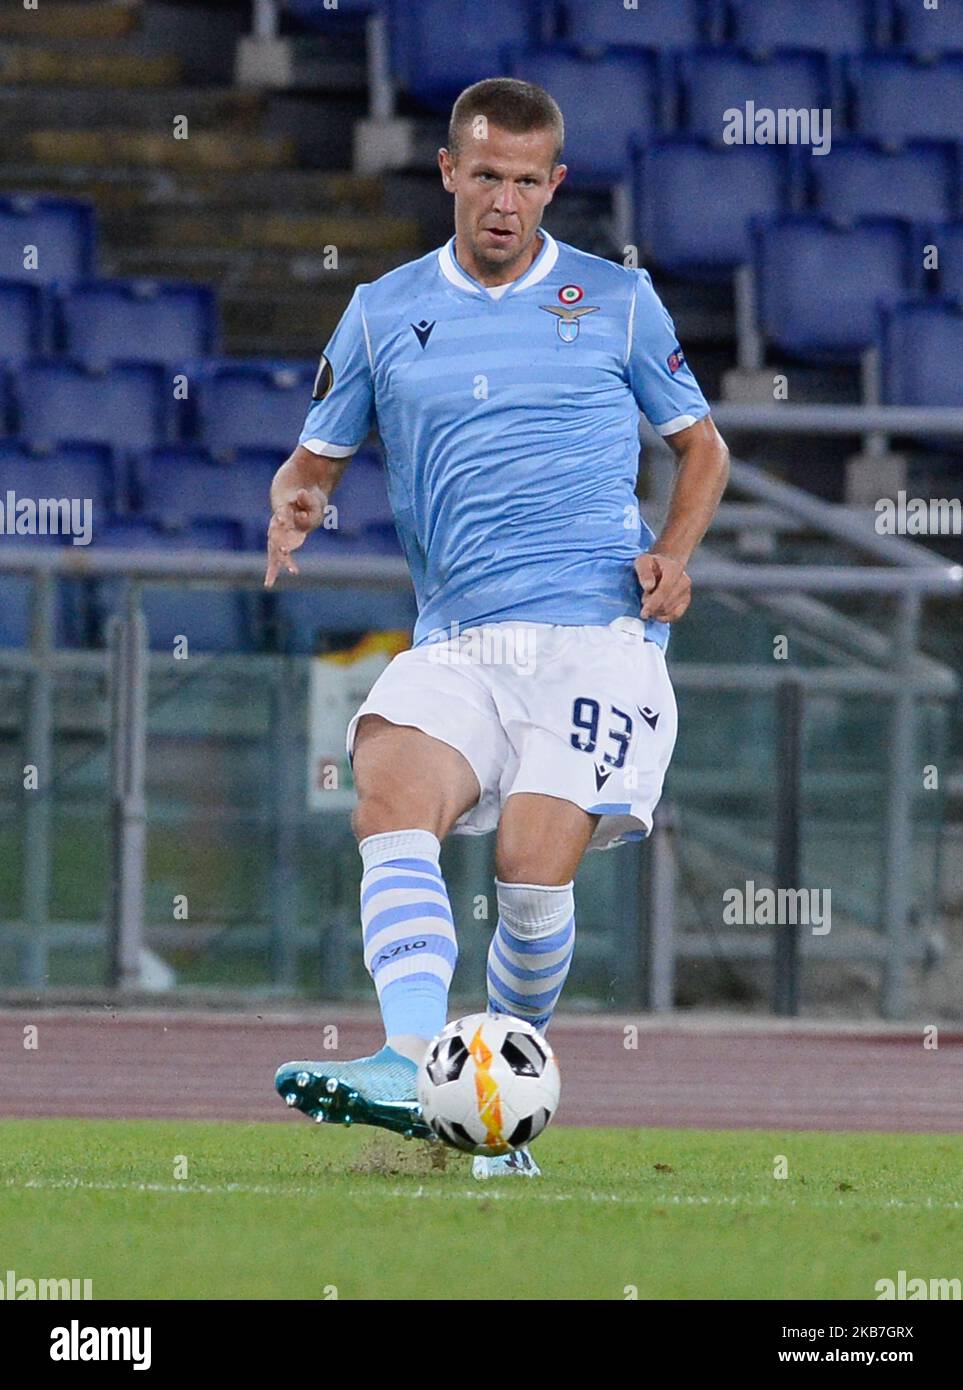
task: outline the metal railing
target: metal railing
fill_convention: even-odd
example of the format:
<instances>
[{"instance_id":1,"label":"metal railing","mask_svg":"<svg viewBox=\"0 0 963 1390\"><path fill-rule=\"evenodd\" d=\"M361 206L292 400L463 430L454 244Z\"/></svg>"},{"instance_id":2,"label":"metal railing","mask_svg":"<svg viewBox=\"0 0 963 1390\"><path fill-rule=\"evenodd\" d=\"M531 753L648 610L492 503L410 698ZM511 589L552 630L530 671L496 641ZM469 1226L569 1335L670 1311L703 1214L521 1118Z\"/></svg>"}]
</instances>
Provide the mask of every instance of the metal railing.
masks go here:
<instances>
[{"instance_id":1,"label":"metal railing","mask_svg":"<svg viewBox=\"0 0 963 1390\"><path fill-rule=\"evenodd\" d=\"M963 593L963 570L907 543L880 538L836 515L830 507L762 477L751 465L735 464L735 484L778 512L798 517L888 563L866 566L744 565L700 553L692 565L693 580L702 592L774 603L816 602L814 596L865 594L890 597L896 609L889 641L879 636L843 666L797 666L788 682L800 698L822 692L872 693L889 704L883 903L884 968L883 1013L893 1017L902 1013L907 953L915 704L920 697L949 698L957 689L954 675L919 654L920 604L925 595ZM53 737L53 682L63 672L104 669L104 653L54 648L55 579L123 577L125 594L112 626L109 666L113 891L109 913L110 979L119 990L135 988L144 944L145 859L146 691L149 669L169 665L169 657L148 654L140 594L144 584L261 588L264 560L258 554L167 554L69 547L5 550L0 544L0 575L30 575L34 586L32 634L29 649L0 651L0 671L25 673L30 684L25 761L49 769ZM45 975L51 866L51 804L42 793L26 800L23 923L5 923L6 934L20 937L22 981L39 986ZM675 937L669 826L659 826L653 839L648 920L649 1005L667 1007L675 960L686 944ZM292 587L365 586L388 589L410 583L404 561L381 557L322 560L305 554ZM275 844L276 896L269 937L273 979L290 985L294 978L290 893L296 876L290 822L280 813ZM774 666L675 663L672 674L678 690L773 690L788 685L785 670ZM280 808L298 782L285 747L293 740L292 711L281 701L272 728L281 781ZM284 657L226 657L217 663L277 666Z\"/></svg>"}]
</instances>

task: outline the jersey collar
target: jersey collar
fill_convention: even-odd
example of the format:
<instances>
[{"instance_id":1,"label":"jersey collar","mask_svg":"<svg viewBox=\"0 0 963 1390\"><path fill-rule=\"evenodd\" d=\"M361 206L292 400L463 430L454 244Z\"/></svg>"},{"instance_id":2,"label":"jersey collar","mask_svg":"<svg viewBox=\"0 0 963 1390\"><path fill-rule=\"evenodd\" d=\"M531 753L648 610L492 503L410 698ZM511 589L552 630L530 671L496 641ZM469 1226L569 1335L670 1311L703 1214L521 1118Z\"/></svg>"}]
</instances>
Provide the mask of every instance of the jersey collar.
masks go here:
<instances>
[{"instance_id":1,"label":"jersey collar","mask_svg":"<svg viewBox=\"0 0 963 1390\"><path fill-rule=\"evenodd\" d=\"M523 276L513 283L501 298L506 299L545 278L555 266L559 253L558 244L544 228L540 228L543 244L535 260ZM488 298L486 288L466 273L456 260L454 250L455 237L453 236L438 252L439 269L449 282L465 292Z\"/></svg>"}]
</instances>

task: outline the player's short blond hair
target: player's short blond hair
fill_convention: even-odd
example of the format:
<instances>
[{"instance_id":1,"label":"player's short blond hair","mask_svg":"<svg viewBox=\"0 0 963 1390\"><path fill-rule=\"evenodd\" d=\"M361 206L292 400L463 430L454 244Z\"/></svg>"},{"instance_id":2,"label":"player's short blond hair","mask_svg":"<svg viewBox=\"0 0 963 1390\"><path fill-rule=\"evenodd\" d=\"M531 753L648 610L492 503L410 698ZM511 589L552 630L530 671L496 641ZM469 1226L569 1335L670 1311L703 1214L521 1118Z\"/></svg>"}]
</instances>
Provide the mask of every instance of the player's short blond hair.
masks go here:
<instances>
[{"instance_id":1,"label":"player's short blond hair","mask_svg":"<svg viewBox=\"0 0 963 1390\"><path fill-rule=\"evenodd\" d=\"M448 137L448 149L453 161L458 159L460 133L464 125L482 115L495 126L513 133L525 133L543 129L552 131L556 139L552 160L553 167L559 162L564 141L564 122L560 108L548 92L535 84L512 78L494 78L482 80L465 89L456 100L450 118Z\"/></svg>"}]
</instances>

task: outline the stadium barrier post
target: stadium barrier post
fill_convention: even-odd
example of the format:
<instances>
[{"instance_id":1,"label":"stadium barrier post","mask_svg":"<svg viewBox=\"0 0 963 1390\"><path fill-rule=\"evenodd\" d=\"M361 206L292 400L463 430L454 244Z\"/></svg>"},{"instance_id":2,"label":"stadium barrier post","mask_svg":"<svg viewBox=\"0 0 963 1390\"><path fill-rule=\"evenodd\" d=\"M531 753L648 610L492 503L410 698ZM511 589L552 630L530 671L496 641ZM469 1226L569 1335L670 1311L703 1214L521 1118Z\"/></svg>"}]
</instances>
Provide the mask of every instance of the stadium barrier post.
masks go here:
<instances>
[{"instance_id":1,"label":"stadium barrier post","mask_svg":"<svg viewBox=\"0 0 963 1390\"><path fill-rule=\"evenodd\" d=\"M297 759L301 744L295 717L295 686L297 671L295 662L286 657L281 664L273 667L271 697L272 716L271 761L273 776L270 780L274 790L274 846L270 919L269 956L271 981L273 985L293 990L297 982L298 884L297 841L299 816L295 809L299 797L305 794L299 778L300 764Z\"/></svg>"},{"instance_id":2,"label":"stadium barrier post","mask_svg":"<svg viewBox=\"0 0 963 1390\"><path fill-rule=\"evenodd\" d=\"M53 770L53 677L51 665L55 609L56 579L51 572L37 571L33 576L30 632L31 670L27 685L28 693L24 763L37 768L37 782L34 790L27 793L24 819L23 918L25 931L20 952L20 977L22 985L41 988L48 982L48 940Z\"/></svg>"},{"instance_id":3,"label":"stadium barrier post","mask_svg":"<svg viewBox=\"0 0 963 1390\"><path fill-rule=\"evenodd\" d=\"M675 835L676 831L676 811L672 803L663 803L655 813L648 857L648 917L646 987L648 1009L653 1012L669 1012L674 1005L675 969L676 892L677 874Z\"/></svg>"},{"instance_id":4,"label":"stadium barrier post","mask_svg":"<svg viewBox=\"0 0 963 1390\"><path fill-rule=\"evenodd\" d=\"M145 619L140 604L140 584L126 579L121 612L114 615L110 624L110 657L109 668L111 731L111 899L109 932L108 985L122 991L136 988L140 982L143 942L146 827L145 775L146 771L147 648Z\"/></svg>"},{"instance_id":5,"label":"stadium barrier post","mask_svg":"<svg viewBox=\"0 0 963 1390\"><path fill-rule=\"evenodd\" d=\"M782 680L776 688L777 733L776 742L776 835L775 876L777 889L798 890L800 886L801 787L803 711L803 689L798 679ZM773 1014L794 1018L799 1012L799 984L800 964L799 923L786 921L773 927Z\"/></svg>"},{"instance_id":6,"label":"stadium barrier post","mask_svg":"<svg viewBox=\"0 0 963 1390\"><path fill-rule=\"evenodd\" d=\"M912 785L917 725L912 677L914 670L920 618L920 594L908 589L898 599L893 627L893 671L902 676L892 700L887 753L887 796L885 813L882 916L886 941L881 1004L881 1011L888 1020L903 1017L905 1005L904 993L911 880L913 865Z\"/></svg>"}]
</instances>

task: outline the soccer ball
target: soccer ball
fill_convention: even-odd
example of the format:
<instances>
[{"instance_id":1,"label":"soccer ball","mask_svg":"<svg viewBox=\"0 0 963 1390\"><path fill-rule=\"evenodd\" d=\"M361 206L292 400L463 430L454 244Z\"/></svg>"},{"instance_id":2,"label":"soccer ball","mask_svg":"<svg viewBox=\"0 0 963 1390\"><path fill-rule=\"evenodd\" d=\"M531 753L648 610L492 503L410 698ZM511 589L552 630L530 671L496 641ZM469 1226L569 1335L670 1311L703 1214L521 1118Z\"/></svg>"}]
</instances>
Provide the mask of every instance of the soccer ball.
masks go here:
<instances>
[{"instance_id":1,"label":"soccer ball","mask_svg":"<svg viewBox=\"0 0 963 1390\"><path fill-rule=\"evenodd\" d=\"M508 1014L477 1013L449 1024L430 1044L418 1072L417 1093L425 1121L437 1136L464 1152L489 1156L504 1154L532 1140L547 1126L558 1105L561 1078L551 1047L532 1025Z\"/></svg>"}]
</instances>

